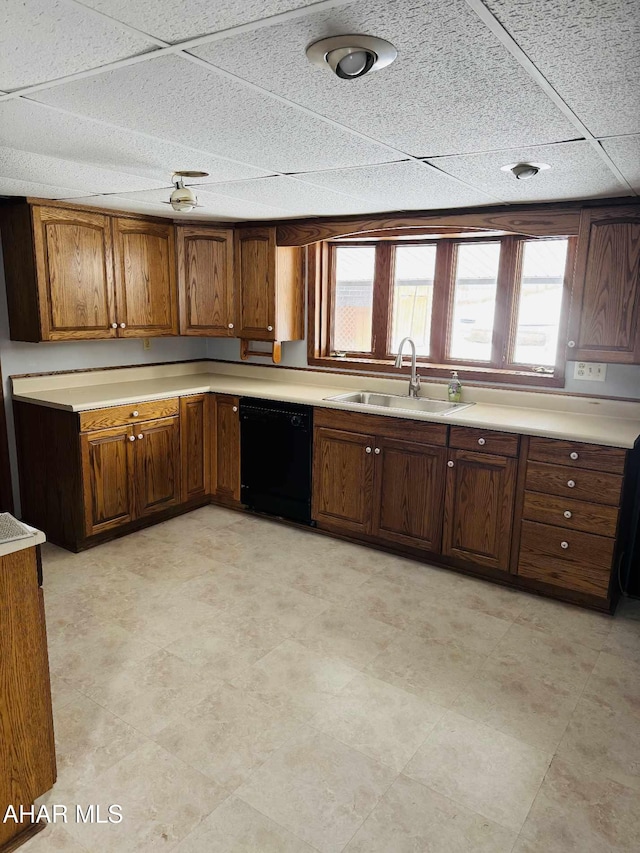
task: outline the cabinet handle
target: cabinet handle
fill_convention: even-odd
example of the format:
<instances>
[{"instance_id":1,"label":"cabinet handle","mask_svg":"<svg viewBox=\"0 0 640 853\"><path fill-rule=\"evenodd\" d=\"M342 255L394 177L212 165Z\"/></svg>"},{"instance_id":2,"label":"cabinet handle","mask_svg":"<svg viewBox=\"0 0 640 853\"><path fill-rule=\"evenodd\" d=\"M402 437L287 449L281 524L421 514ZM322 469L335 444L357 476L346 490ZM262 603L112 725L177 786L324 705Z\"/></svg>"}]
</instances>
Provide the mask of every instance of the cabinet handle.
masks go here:
<instances>
[{"instance_id":1,"label":"cabinet handle","mask_svg":"<svg viewBox=\"0 0 640 853\"><path fill-rule=\"evenodd\" d=\"M144 435L141 433L136 437L140 440L143 439Z\"/></svg>"},{"instance_id":2,"label":"cabinet handle","mask_svg":"<svg viewBox=\"0 0 640 853\"><path fill-rule=\"evenodd\" d=\"M112 329L117 329L118 327L118 326L117 322L114 322L110 324Z\"/></svg>"},{"instance_id":3,"label":"cabinet handle","mask_svg":"<svg viewBox=\"0 0 640 853\"><path fill-rule=\"evenodd\" d=\"M576 484L574 480L570 480L567 482L567 486L570 488L574 488Z\"/></svg>"},{"instance_id":4,"label":"cabinet handle","mask_svg":"<svg viewBox=\"0 0 640 853\"><path fill-rule=\"evenodd\" d=\"M570 348L574 348L576 344L575 345L575 341L571 340L569 342L568 340L567 346Z\"/></svg>"},{"instance_id":5,"label":"cabinet handle","mask_svg":"<svg viewBox=\"0 0 640 853\"><path fill-rule=\"evenodd\" d=\"M381 452L380 448L375 447L374 452L377 455L379 455Z\"/></svg>"},{"instance_id":6,"label":"cabinet handle","mask_svg":"<svg viewBox=\"0 0 640 853\"><path fill-rule=\"evenodd\" d=\"M563 514L566 519L568 519L572 518L572 512L567 510L563 512Z\"/></svg>"},{"instance_id":7,"label":"cabinet handle","mask_svg":"<svg viewBox=\"0 0 640 853\"><path fill-rule=\"evenodd\" d=\"M367 446L365 447L365 451L367 454L371 454L372 450L373 449L369 446Z\"/></svg>"},{"instance_id":8,"label":"cabinet handle","mask_svg":"<svg viewBox=\"0 0 640 853\"><path fill-rule=\"evenodd\" d=\"M267 327L267 331L271 332L272 330L273 332L273 326L269 325Z\"/></svg>"},{"instance_id":9,"label":"cabinet handle","mask_svg":"<svg viewBox=\"0 0 640 853\"><path fill-rule=\"evenodd\" d=\"M131 416L133 417L137 417L139 416L139 412L136 410L134 410Z\"/></svg>"},{"instance_id":10,"label":"cabinet handle","mask_svg":"<svg viewBox=\"0 0 640 853\"><path fill-rule=\"evenodd\" d=\"M570 458L573 460L577 460L579 458L579 454L576 452L571 452L570 454Z\"/></svg>"},{"instance_id":11,"label":"cabinet handle","mask_svg":"<svg viewBox=\"0 0 640 853\"><path fill-rule=\"evenodd\" d=\"M451 460L450 459L447 463L447 465L449 468L453 468L454 466L454 462Z\"/></svg>"},{"instance_id":12,"label":"cabinet handle","mask_svg":"<svg viewBox=\"0 0 640 853\"><path fill-rule=\"evenodd\" d=\"M486 439L484 438L479 438L478 440L478 444L482 446L484 446L486 443Z\"/></svg>"},{"instance_id":13,"label":"cabinet handle","mask_svg":"<svg viewBox=\"0 0 640 853\"><path fill-rule=\"evenodd\" d=\"M569 544L567 541L563 541L559 544L561 544L561 548L566 550L569 546Z\"/></svg>"},{"instance_id":14,"label":"cabinet handle","mask_svg":"<svg viewBox=\"0 0 640 853\"><path fill-rule=\"evenodd\" d=\"M126 323L123 322L119 324L121 329L127 328L126 327Z\"/></svg>"},{"instance_id":15,"label":"cabinet handle","mask_svg":"<svg viewBox=\"0 0 640 853\"><path fill-rule=\"evenodd\" d=\"M229 323L228 326L229 329L233 329L234 328L234 324L233 323Z\"/></svg>"},{"instance_id":16,"label":"cabinet handle","mask_svg":"<svg viewBox=\"0 0 640 853\"><path fill-rule=\"evenodd\" d=\"M135 436L131 435L133 436L129 436L129 440L130 442L134 442L136 440Z\"/></svg>"},{"instance_id":17,"label":"cabinet handle","mask_svg":"<svg viewBox=\"0 0 640 853\"><path fill-rule=\"evenodd\" d=\"M238 407L233 405L232 410L234 413L238 411Z\"/></svg>"}]
</instances>

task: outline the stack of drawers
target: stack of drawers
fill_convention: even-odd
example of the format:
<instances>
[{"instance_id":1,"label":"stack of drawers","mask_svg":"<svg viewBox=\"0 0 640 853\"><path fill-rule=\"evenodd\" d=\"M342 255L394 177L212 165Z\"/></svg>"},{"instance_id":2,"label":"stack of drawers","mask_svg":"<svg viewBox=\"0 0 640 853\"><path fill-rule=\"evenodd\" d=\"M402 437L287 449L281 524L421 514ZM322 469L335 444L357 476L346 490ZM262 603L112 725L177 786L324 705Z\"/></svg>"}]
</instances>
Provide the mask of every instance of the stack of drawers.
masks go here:
<instances>
[{"instance_id":1,"label":"stack of drawers","mask_svg":"<svg viewBox=\"0 0 640 853\"><path fill-rule=\"evenodd\" d=\"M521 576L603 598L608 596L621 498L626 451L609 447L541 438L531 438L528 452L520 549L517 572Z\"/></svg>"}]
</instances>

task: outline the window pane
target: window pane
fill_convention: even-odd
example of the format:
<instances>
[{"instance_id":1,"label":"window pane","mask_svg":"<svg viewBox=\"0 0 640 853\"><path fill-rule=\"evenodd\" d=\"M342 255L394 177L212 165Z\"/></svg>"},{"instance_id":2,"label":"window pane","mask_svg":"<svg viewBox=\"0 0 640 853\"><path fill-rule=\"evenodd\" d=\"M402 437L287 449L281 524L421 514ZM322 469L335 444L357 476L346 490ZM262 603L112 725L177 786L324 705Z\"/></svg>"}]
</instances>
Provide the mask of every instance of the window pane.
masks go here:
<instances>
[{"instance_id":1,"label":"window pane","mask_svg":"<svg viewBox=\"0 0 640 853\"><path fill-rule=\"evenodd\" d=\"M515 363L539 366L555 366L567 249L568 243L566 239L527 241L524 247L514 358Z\"/></svg>"},{"instance_id":2,"label":"window pane","mask_svg":"<svg viewBox=\"0 0 640 853\"><path fill-rule=\"evenodd\" d=\"M458 245L454 296L453 317L451 333L450 354L452 358L477 361L490 361L491 353L500 247L500 243L466 243Z\"/></svg>"},{"instance_id":3,"label":"window pane","mask_svg":"<svg viewBox=\"0 0 640 853\"><path fill-rule=\"evenodd\" d=\"M411 337L416 345L417 355L429 356L436 248L433 244L424 246L398 246L395 250L395 275L393 292L391 353L397 353L400 341L406 336Z\"/></svg>"},{"instance_id":4,"label":"window pane","mask_svg":"<svg viewBox=\"0 0 640 853\"><path fill-rule=\"evenodd\" d=\"M335 252L336 275L334 317L333 349L337 351L362 352L372 352L372 321L373 283L375 260L375 247L336 247Z\"/></svg>"}]
</instances>

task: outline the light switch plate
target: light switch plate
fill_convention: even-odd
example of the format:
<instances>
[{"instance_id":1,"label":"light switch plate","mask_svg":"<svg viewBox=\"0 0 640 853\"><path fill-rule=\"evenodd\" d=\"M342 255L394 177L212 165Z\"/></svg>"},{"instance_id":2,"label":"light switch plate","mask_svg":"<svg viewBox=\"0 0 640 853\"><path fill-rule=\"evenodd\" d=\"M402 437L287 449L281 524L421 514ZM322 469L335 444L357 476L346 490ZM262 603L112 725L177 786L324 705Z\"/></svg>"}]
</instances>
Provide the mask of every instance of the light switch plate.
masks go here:
<instances>
[{"instance_id":1,"label":"light switch plate","mask_svg":"<svg viewBox=\"0 0 640 853\"><path fill-rule=\"evenodd\" d=\"M603 363L577 362L576 361L574 371L574 378L579 380L600 381L605 381L607 365Z\"/></svg>"}]
</instances>

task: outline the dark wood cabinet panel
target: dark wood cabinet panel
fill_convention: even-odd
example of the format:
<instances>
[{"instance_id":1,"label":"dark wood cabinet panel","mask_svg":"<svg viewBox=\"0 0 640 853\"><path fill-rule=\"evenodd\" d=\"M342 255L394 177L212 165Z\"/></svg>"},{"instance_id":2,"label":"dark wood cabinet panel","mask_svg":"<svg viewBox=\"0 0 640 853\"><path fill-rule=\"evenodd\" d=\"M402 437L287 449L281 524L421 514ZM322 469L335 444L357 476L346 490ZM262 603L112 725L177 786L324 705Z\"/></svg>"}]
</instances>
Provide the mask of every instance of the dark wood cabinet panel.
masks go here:
<instances>
[{"instance_id":1,"label":"dark wood cabinet panel","mask_svg":"<svg viewBox=\"0 0 640 853\"><path fill-rule=\"evenodd\" d=\"M53 787L56 777L54 740L44 607L42 592L38 585L37 557L35 548L27 548L0 558L0 810L4 816L8 805L13 805L17 812L22 805L27 810L36 799ZM20 825L10 821L0 823L0 847L7 846L23 833L25 841L31 827L29 820Z\"/></svg>"},{"instance_id":2,"label":"dark wood cabinet panel","mask_svg":"<svg viewBox=\"0 0 640 853\"><path fill-rule=\"evenodd\" d=\"M515 497L516 463L514 459L456 450L448 453L448 460L443 538L443 554L499 570L508 571Z\"/></svg>"},{"instance_id":3,"label":"dark wood cabinet panel","mask_svg":"<svg viewBox=\"0 0 640 853\"><path fill-rule=\"evenodd\" d=\"M134 516L133 497L133 433L128 426L81 435L81 442L84 496L85 526L85 535L90 536L132 521Z\"/></svg>"},{"instance_id":4,"label":"dark wood cabinet panel","mask_svg":"<svg viewBox=\"0 0 640 853\"><path fill-rule=\"evenodd\" d=\"M624 449L584 443L538 437L530 437L529 442L528 458L531 460L569 466L573 468L583 468L623 475L627 453Z\"/></svg>"},{"instance_id":5,"label":"dark wood cabinet panel","mask_svg":"<svg viewBox=\"0 0 640 853\"><path fill-rule=\"evenodd\" d=\"M115 274L118 314L118 335L126 337L178 335L177 295L175 269L174 234L173 225L124 218L115 218L112 223L115 266Z\"/></svg>"},{"instance_id":6,"label":"dark wood cabinet panel","mask_svg":"<svg viewBox=\"0 0 640 853\"><path fill-rule=\"evenodd\" d=\"M592 208L582 210L570 322L568 357L572 359L624 363L640 363L640 210L636 207Z\"/></svg>"},{"instance_id":7,"label":"dark wood cabinet panel","mask_svg":"<svg viewBox=\"0 0 640 853\"><path fill-rule=\"evenodd\" d=\"M182 498L183 502L209 494L210 448L209 413L209 395L203 394L180 398L180 424L182 468Z\"/></svg>"},{"instance_id":8,"label":"dark wood cabinet panel","mask_svg":"<svg viewBox=\"0 0 640 853\"><path fill-rule=\"evenodd\" d=\"M376 437L374 454L377 458L376 464L373 532L375 536L413 547L420 547L430 551L439 551L441 544L446 448L384 438Z\"/></svg>"},{"instance_id":9,"label":"dark wood cabinet panel","mask_svg":"<svg viewBox=\"0 0 640 853\"><path fill-rule=\"evenodd\" d=\"M352 532L366 534L371 532L373 484L374 436L316 427L314 433L312 516L315 520L328 523Z\"/></svg>"},{"instance_id":10,"label":"dark wood cabinet panel","mask_svg":"<svg viewBox=\"0 0 640 853\"><path fill-rule=\"evenodd\" d=\"M530 491L524 493L523 518L572 530L576 530L615 538L617 527L619 511L618 507L610 506L561 497Z\"/></svg>"},{"instance_id":11,"label":"dark wood cabinet panel","mask_svg":"<svg viewBox=\"0 0 640 853\"><path fill-rule=\"evenodd\" d=\"M141 518L177 505L181 499L180 452L180 427L179 416L144 423L133 428L134 441L134 482L136 517Z\"/></svg>"},{"instance_id":12,"label":"dark wood cabinet panel","mask_svg":"<svg viewBox=\"0 0 640 853\"><path fill-rule=\"evenodd\" d=\"M179 398L175 397L161 400L156 400L90 410L80 413L80 431L89 431L129 425L133 426L139 422L174 416L179 414Z\"/></svg>"},{"instance_id":13,"label":"dark wood cabinet panel","mask_svg":"<svg viewBox=\"0 0 640 853\"><path fill-rule=\"evenodd\" d=\"M527 490L615 506L619 505L622 487L622 476L596 471L580 469L568 466L554 465L530 460L527 465L526 482Z\"/></svg>"},{"instance_id":14,"label":"dark wood cabinet panel","mask_svg":"<svg viewBox=\"0 0 640 853\"><path fill-rule=\"evenodd\" d=\"M519 441L519 436L509 433L505 433L476 428L452 426L450 432L449 445L453 448L498 455L518 457Z\"/></svg>"},{"instance_id":15,"label":"dark wood cabinet panel","mask_svg":"<svg viewBox=\"0 0 640 853\"><path fill-rule=\"evenodd\" d=\"M214 446L215 460L212 466L212 488L217 496L228 501L240 502L240 436L239 397L224 395L215 395L215 442Z\"/></svg>"},{"instance_id":16,"label":"dark wood cabinet panel","mask_svg":"<svg viewBox=\"0 0 640 853\"><path fill-rule=\"evenodd\" d=\"M233 270L233 229L176 226L176 237L180 310L180 334L185 335L208 336L239 336Z\"/></svg>"}]
</instances>

